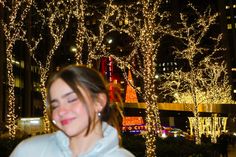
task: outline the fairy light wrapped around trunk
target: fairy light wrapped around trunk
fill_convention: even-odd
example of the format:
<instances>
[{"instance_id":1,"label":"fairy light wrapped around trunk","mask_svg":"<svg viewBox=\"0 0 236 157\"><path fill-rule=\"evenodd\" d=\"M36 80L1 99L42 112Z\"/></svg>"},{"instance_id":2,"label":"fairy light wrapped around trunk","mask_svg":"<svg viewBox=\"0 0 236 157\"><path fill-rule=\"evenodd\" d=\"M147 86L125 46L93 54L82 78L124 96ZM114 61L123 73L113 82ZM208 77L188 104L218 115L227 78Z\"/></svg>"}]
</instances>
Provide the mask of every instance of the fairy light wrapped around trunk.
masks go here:
<instances>
[{"instance_id":1,"label":"fairy light wrapped around trunk","mask_svg":"<svg viewBox=\"0 0 236 157\"><path fill-rule=\"evenodd\" d=\"M8 128L9 132L9 136L11 139L15 138L16 134L16 127L17 129L16 121L17 117L16 108L17 107L15 103L15 80L13 72L13 65L14 61L13 54L13 49L17 40L24 40L24 39L26 35L26 30L24 30L24 23L29 12L32 4L32 0L19 1L21 0L15 0L17 1L12 1L12 3L6 3L5 1L1 1L2 8L3 8L9 11L8 15L7 20L1 19L1 23L3 28L3 33L5 37L6 52L7 74L7 80L8 96L7 100L8 104L7 109L7 122L6 127ZM23 7L23 11L21 10ZM21 14L18 13L20 12Z\"/></svg>"},{"instance_id":2,"label":"fairy light wrapped around trunk","mask_svg":"<svg viewBox=\"0 0 236 157\"><path fill-rule=\"evenodd\" d=\"M183 104L193 112L194 118L194 129L190 131L194 134L196 144L201 144L201 133L202 125L199 109L199 105L218 104L236 104L232 99L231 92L231 86L229 82L228 68L226 62L225 54L226 50L222 44L223 35L219 32L210 33L212 28L217 24L218 13L211 10L211 8L207 8L204 12L199 12L192 4L188 4L188 8L192 10L191 14L196 16L195 20L189 20L190 16L186 13L181 13L179 17L180 19L176 30L169 31L167 27L166 31L179 42L178 45L172 47L176 60L184 60L188 68L180 67L176 70L162 75L165 80L159 87L163 92L163 96L173 96L174 100L174 103L179 103Z\"/></svg>"},{"instance_id":3,"label":"fairy light wrapped around trunk","mask_svg":"<svg viewBox=\"0 0 236 157\"><path fill-rule=\"evenodd\" d=\"M226 132L227 119L229 118L225 117L220 117L216 114L212 114L212 116L210 117L199 117L199 120L198 127L197 127L196 118L194 117L188 117L190 124L190 135L194 135L194 131L196 128L199 128L199 136L200 138L203 134L207 137L211 137L211 142L213 143L217 143L217 139L221 134L222 132Z\"/></svg>"}]
</instances>

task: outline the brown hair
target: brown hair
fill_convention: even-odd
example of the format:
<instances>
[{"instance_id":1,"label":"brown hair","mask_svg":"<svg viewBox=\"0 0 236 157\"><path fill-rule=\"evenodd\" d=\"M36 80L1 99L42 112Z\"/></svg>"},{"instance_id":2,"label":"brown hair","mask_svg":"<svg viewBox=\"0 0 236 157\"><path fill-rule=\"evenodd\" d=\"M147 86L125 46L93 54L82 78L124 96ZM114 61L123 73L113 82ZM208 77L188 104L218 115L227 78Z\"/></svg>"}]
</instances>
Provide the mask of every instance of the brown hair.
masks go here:
<instances>
[{"instance_id":1,"label":"brown hair","mask_svg":"<svg viewBox=\"0 0 236 157\"><path fill-rule=\"evenodd\" d=\"M50 88L53 82L59 78L63 80L67 84L69 85L72 90L76 93L80 100L84 102L86 104L85 98L83 96L80 89L79 90L78 86L85 90L89 91L91 97L95 100L97 96L97 94L101 93L105 94L107 98L107 102L101 113L101 115L100 119L103 121L107 122L112 125L118 129L118 133L120 131L118 126L116 117L112 116L111 113L113 109L115 108L110 106L109 95L107 88L108 87L106 82L101 74L97 71L91 68L85 67L87 66L77 65L71 65L64 68L58 72L53 75L48 81L47 88L47 95L48 93L47 101L50 102L51 97L49 91ZM92 121L90 115L89 118L89 126L86 135L89 133L91 126ZM86 109L89 114L89 110L88 106L85 106ZM50 106L50 112L52 112Z\"/></svg>"}]
</instances>

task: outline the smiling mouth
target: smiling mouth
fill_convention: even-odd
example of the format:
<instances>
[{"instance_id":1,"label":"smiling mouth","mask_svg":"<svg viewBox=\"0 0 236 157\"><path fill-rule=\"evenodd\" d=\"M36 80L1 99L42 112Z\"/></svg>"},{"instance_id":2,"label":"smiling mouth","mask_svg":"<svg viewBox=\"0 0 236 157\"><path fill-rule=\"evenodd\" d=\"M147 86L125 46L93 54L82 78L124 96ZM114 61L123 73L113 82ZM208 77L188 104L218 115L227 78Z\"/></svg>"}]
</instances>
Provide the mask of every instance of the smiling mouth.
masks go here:
<instances>
[{"instance_id":1,"label":"smiling mouth","mask_svg":"<svg viewBox=\"0 0 236 157\"><path fill-rule=\"evenodd\" d=\"M74 119L75 118L71 118L69 119L65 119L60 121L63 126L66 125L67 125L73 121Z\"/></svg>"}]
</instances>

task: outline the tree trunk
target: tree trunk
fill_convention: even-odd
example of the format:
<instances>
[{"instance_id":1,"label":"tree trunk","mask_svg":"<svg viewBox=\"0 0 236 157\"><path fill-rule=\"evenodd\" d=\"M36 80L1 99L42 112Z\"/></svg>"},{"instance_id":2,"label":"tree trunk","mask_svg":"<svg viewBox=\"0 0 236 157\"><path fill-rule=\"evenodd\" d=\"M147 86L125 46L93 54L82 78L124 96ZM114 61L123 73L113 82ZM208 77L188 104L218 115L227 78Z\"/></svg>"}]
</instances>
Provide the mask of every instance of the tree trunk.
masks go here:
<instances>
[{"instance_id":1,"label":"tree trunk","mask_svg":"<svg viewBox=\"0 0 236 157\"><path fill-rule=\"evenodd\" d=\"M3 78L5 74L4 72L4 68L2 67L6 67L4 65L5 61L4 60L5 58L4 51L5 53L4 42L3 28L1 26L0 28L0 40L1 38L0 43L0 105L1 103L0 108L0 124L1 124L5 121L5 117L6 118L4 113L6 104L5 103L3 98L5 97L5 93L3 89L4 87L4 78ZM3 9L0 4L0 19L3 19L4 16Z\"/></svg>"}]
</instances>

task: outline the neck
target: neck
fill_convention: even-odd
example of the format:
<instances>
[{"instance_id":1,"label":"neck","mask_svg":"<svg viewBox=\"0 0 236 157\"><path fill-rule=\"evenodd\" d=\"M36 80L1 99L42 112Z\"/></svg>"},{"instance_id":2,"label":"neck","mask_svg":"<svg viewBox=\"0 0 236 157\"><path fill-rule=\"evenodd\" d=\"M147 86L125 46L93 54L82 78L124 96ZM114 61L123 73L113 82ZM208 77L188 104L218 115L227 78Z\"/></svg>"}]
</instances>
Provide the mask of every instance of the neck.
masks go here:
<instances>
[{"instance_id":1,"label":"neck","mask_svg":"<svg viewBox=\"0 0 236 157\"><path fill-rule=\"evenodd\" d=\"M91 130L90 131L87 136L83 135L84 136L76 136L70 137L70 148L73 154L73 157L75 157L81 154L87 153L89 149L95 145L96 141L97 141L102 138L103 138L102 126L101 123L97 123L94 128Z\"/></svg>"}]
</instances>

